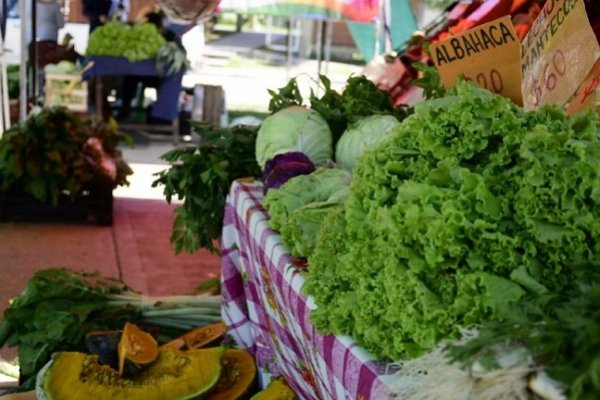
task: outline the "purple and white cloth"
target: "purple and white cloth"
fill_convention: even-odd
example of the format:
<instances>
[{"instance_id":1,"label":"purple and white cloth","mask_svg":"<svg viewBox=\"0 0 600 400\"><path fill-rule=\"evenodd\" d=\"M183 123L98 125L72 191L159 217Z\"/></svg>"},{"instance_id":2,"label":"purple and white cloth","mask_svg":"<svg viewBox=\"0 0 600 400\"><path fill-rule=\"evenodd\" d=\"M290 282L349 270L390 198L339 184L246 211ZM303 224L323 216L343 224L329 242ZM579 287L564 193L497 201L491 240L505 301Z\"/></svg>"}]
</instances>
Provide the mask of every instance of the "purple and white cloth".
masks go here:
<instances>
[{"instance_id":1,"label":"purple and white cloth","mask_svg":"<svg viewBox=\"0 0 600 400\"><path fill-rule=\"evenodd\" d=\"M261 181L239 180L232 183L226 204L222 237L222 313L230 335L240 348L248 349L255 357L264 385L270 376L282 375L301 399L343 400L348 399L366 400L387 398L386 373L393 372L386 363L375 361L371 355L355 343L349 336L320 335L311 323L309 317L310 310L316 308L313 299L303 294L301 290L304 280L300 272L307 267L303 261L293 258L286 250L279 235L268 227L268 214L262 206L263 190Z\"/></svg>"}]
</instances>

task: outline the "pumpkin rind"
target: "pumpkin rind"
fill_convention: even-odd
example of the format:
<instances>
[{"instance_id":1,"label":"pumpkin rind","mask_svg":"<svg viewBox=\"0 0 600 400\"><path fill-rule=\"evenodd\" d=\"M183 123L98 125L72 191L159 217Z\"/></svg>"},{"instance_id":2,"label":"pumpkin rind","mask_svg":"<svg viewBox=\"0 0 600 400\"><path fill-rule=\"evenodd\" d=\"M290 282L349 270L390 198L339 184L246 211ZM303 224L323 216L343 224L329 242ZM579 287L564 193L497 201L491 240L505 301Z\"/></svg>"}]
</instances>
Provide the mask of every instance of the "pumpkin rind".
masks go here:
<instances>
[{"instance_id":1,"label":"pumpkin rind","mask_svg":"<svg viewBox=\"0 0 600 400\"><path fill-rule=\"evenodd\" d=\"M98 356L75 352L61 352L55 354L47 370L38 376L37 388L38 400L104 400L127 399L162 400L181 400L194 398L205 393L217 384L221 373L220 359L224 351L220 348L209 348L183 352L172 349L164 349L160 351L157 359L146 369L130 379L121 378L117 372L108 366L98 364Z\"/></svg>"},{"instance_id":2,"label":"pumpkin rind","mask_svg":"<svg viewBox=\"0 0 600 400\"><path fill-rule=\"evenodd\" d=\"M249 392L255 380L257 372L255 361L251 354L245 350L235 349L226 349L221 359L222 371L220 379L210 392L202 400L236 400L240 399Z\"/></svg>"},{"instance_id":3,"label":"pumpkin rind","mask_svg":"<svg viewBox=\"0 0 600 400\"><path fill-rule=\"evenodd\" d=\"M266 388L259 392L254 395L250 400L297 400L298 398L295 393L288 385L286 381L282 378L274 378L269 384Z\"/></svg>"},{"instance_id":4,"label":"pumpkin rind","mask_svg":"<svg viewBox=\"0 0 600 400\"><path fill-rule=\"evenodd\" d=\"M227 326L222 322L218 322L216 323L202 326L194 329L177 338L174 339L162 345L161 347L169 347L177 349L192 349L201 348L216 344L215 342L220 340L224 336L227 331Z\"/></svg>"}]
</instances>

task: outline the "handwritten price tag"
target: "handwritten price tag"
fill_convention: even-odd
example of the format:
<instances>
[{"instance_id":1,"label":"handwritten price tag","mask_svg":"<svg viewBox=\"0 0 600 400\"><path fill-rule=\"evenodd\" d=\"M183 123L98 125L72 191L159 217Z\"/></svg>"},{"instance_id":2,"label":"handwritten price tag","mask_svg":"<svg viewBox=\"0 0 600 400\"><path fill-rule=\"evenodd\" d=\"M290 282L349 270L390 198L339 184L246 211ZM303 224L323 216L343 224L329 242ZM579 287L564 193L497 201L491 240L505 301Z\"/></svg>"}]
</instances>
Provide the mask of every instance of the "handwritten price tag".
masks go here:
<instances>
[{"instance_id":1,"label":"handwritten price tag","mask_svg":"<svg viewBox=\"0 0 600 400\"><path fill-rule=\"evenodd\" d=\"M596 108L600 112L600 60L598 60L591 71L588 75L575 94L575 95L571 100L567 112L571 115L584 110L592 108Z\"/></svg>"},{"instance_id":2,"label":"handwritten price tag","mask_svg":"<svg viewBox=\"0 0 600 400\"><path fill-rule=\"evenodd\" d=\"M523 105L520 77L520 44L510 17L507 16L477 27L442 42L436 43L431 46L431 54L445 87L450 88L456 83L457 77L461 76L493 92L506 96L519 105Z\"/></svg>"},{"instance_id":3,"label":"handwritten price tag","mask_svg":"<svg viewBox=\"0 0 600 400\"><path fill-rule=\"evenodd\" d=\"M553 104L564 105L570 100L597 60L600 48L588 19L583 0L547 0L540 14L522 43L521 51L522 57L522 89L525 109L529 110L534 109L543 104Z\"/></svg>"}]
</instances>

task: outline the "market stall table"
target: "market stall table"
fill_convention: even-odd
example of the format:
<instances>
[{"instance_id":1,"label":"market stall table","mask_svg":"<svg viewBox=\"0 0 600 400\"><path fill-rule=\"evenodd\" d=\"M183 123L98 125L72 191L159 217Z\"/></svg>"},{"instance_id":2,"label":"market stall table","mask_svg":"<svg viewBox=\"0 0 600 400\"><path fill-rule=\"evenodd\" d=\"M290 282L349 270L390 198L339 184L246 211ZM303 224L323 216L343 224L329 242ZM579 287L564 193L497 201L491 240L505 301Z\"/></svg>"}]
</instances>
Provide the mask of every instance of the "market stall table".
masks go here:
<instances>
[{"instance_id":1,"label":"market stall table","mask_svg":"<svg viewBox=\"0 0 600 400\"><path fill-rule=\"evenodd\" d=\"M86 59L86 64L90 67L83 73L83 78L87 80L94 78L96 82L94 100L98 111L103 101L103 94L101 78L109 76L156 76L161 77L161 83L157 91L157 98L152 108L151 117L172 121L171 125L164 126L156 125L135 125L120 124L124 128L137 128L158 131L172 131L174 143L178 141L179 129L178 123L179 103L179 98L182 88L183 70L173 74L164 75L158 68L154 59L132 62L123 57L91 56Z\"/></svg>"},{"instance_id":2,"label":"market stall table","mask_svg":"<svg viewBox=\"0 0 600 400\"><path fill-rule=\"evenodd\" d=\"M302 293L303 278L301 274L306 265L302 260L295 259L286 251L279 235L268 228L268 214L262 206L263 187L261 182L249 180L237 180L231 186L226 205L222 238L222 275L223 317L237 345L252 352L255 357L264 385L269 376L283 375L301 399L358 399L362 400L386 399L389 394L386 384L387 375L395 371L390 365L376 361L348 336L320 335L309 320L310 310L315 308L314 300Z\"/></svg>"}]
</instances>

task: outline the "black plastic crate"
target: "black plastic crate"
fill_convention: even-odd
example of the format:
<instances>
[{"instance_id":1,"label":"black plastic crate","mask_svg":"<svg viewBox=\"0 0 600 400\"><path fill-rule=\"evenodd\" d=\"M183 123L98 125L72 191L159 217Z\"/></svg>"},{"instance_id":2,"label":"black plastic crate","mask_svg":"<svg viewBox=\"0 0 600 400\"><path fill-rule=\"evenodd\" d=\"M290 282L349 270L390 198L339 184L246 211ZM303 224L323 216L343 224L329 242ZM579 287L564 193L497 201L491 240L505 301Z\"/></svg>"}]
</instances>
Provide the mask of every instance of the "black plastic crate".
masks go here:
<instances>
[{"instance_id":1,"label":"black plastic crate","mask_svg":"<svg viewBox=\"0 0 600 400\"><path fill-rule=\"evenodd\" d=\"M39 201L30 194L18 189L11 189L5 192L0 192L0 221L29 222L58 222L89 223L106 226L111 226L113 221L113 187L111 183L105 182L96 182L85 185L79 194L72 196L68 193L61 193L57 206Z\"/></svg>"}]
</instances>

